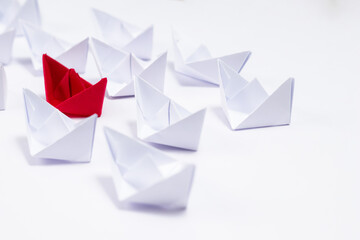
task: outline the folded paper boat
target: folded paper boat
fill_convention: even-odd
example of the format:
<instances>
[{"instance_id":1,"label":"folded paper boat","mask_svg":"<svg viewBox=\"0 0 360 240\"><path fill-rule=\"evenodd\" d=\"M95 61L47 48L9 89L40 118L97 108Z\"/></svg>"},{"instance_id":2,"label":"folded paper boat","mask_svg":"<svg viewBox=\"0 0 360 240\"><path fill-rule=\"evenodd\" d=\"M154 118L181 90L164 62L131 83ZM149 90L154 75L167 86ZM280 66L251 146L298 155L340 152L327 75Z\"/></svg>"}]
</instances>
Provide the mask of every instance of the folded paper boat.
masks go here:
<instances>
[{"instance_id":1,"label":"folded paper boat","mask_svg":"<svg viewBox=\"0 0 360 240\"><path fill-rule=\"evenodd\" d=\"M23 93L24 97L25 105L28 135L28 142L31 156L38 158L62 160L74 162L90 162L91 158L97 117L95 114L77 123L62 113L32 92L30 90L24 89Z\"/></svg>"},{"instance_id":2,"label":"folded paper boat","mask_svg":"<svg viewBox=\"0 0 360 240\"><path fill-rule=\"evenodd\" d=\"M164 82L167 59L167 53L164 53L154 60L150 62L145 63L132 54L117 49L99 40L92 38L91 41L91 49L101 77L105 77L108 79L107 92L110 97L115 97L134 96L134 77L138 75L148 79L152 85L161 91L164 89Z\"/></svg>"},{"instance_id":3,"label":"folded paper boat","mask_svg":"<svg viewBox=\"0 0 360 240\"><path fill-rule=\"evenodd\" d=\"M61 39L55 37L36 26L22 21L22 27L24 31L27 42L31 52L31 58L33 66L36 71L40 71L42 68L42 55L47 54L55 58L56 60L61 62L65 65L70 68L74 68L77 72L81 73L85 72L88 54L89 44L88 38L85 39L78 43L73 45Z\"/></svg>"},{"instance_id":4,"label":"folded paper boat","mask_svg":"<svg viewBox=\"0 0 360 240\"><path fill-rule=\"evenodd\" d=\"M140 206L153 207L166 210L174 210L186 208L194 176L195 168L194 164L185 163L175 160L156 149L138 141L130 138L111 129L105 127L105 133L113 159L112 164L113 179L116 189L118 200L125 207L136 207Z\"/></svg>"},{"instance_id":5,"label":"folded paper boat","mask_svg":"<svg viewBox=\"0 0 360 240\"><path fill-rule=\"evenodd\" d=\"M199 143L201 134L206 111L206 108L193 113L191 113L181 106L166 96L141 77L137 77L135 80L135 95L137 106L137 133L139 138L146 141L159 144L191 150L197 150Z\"/></svg>"},{"instance_id":6,"label":"folded paper boat","mask_svg":"<svg viewBox=\"0 0 360 240\"><path fill-rule=\"evenodd\" d=\"M219 64L220 88L222 107L233 130L286 125L290 124L292 107L294 83L294 79L290 78L279 87L270 96L256 79L250 82L241 77L238 73L220 59Z\"/></svg>"},{"instance_id":7,"label":"folded paper boat","mask_svg":"<svg viewBox=\"0 0 360 240\"><path fill-rule=\"evenodd\" d=\"M96 9L92 9L99 29L105 41L110 45L129 53L133 53L137 57L144 60L148 60L151 59L153 46L153 26L143 29L134 25L112 16L106 13Z\"/></svg>"},{"instance_id":8,"label":"folded paper boat","mask_svg":"<svg viewBox=\"0 0 360 240\"><path fill-rule=\"evenodd\" d=\"M102 108L105 95L107 80L106 78L101 79L100 81L93 85L80 77L75 71L74 69L69 69L60 63L45 54L43 56L43 66L45 86L46 100L52 105L68 116L73 117L86 117L95 113L100 117L102 113Z\"/></svg>"},{"instance_id":9,"label":"folded paper boat","mask_svg":"<svg viewBox=\"0 0 360 240\"><path fill-rule=\"evenodd\" d=\"M19 2L16 0L11 0L11 3L7 0L1 2L2 8L1 13L5 13L4 17L1 22L6 25L7 30L16 30L16 35L21 36L23 35L23 30L20 25L22 21L30 23L36 26L41 26L41 19L40 12L37 0L27 0L24 4L20 6Z\"/></svg>"},{"instance_id":10,"label":"folded paper boat","mask_svg":"<svg viewBox=\"0 0 360 240\"><path fill-rule=\"evenodd\" d=\"M208 82L219 86L219 80L218 71L217 60L220 59L224 61L238 72L240 72L248 60L252 52L246 51L232 54L216 58L212 57L207 47L202 44L196 45L191 41L179 37L177 33L173 32L173 41L174 61L174 65L175 71L196 79Z\"/></svg>"},{"instance_id":11,"label":"folded paper boat","mask_svg":"<svg viewBox=\"0 0 360 240\"><path fill-rule=\"evenodd\" d=\"M4 68L1 64L0 67L0 110L5 110L6 105L7 93L7 87L6 76Z\"/></svg>"}]
</instances>

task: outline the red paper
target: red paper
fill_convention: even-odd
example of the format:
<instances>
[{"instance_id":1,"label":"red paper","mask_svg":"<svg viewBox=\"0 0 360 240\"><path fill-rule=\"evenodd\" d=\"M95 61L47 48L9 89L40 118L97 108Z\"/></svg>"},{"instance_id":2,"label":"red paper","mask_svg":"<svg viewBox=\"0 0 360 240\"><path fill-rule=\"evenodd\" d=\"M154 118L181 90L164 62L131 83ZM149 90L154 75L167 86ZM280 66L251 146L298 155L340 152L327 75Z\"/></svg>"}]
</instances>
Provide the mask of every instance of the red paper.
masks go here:
<instances>
[{"instance_id":1,"label":"red paper","mask_svg":"<svg viewBox=\"0 0 360 240\"><path fill-rule=\"evenodd\" d=\"M60 63L45 54L43 56L43 67L45 86L46 100L52 105L68 116L73 117L86 117L95 113L100 117L102 112L102 108L105 95L107 80L106 78L101 79L99 82L93 85L82 78L76 73L74 69L69 69Z\"/></svg>"}]
</instances>

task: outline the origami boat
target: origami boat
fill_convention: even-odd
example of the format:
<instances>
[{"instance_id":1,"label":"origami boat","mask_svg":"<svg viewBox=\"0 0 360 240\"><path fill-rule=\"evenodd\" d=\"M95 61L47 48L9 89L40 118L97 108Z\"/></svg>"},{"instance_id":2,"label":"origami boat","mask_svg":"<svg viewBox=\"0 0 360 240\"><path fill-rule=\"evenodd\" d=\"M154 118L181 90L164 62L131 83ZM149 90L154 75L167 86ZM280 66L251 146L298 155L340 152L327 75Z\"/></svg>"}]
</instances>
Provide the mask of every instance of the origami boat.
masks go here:
<instances>
[{"instance_id":1,"label":"origami boat","mask_svg":"<svg viewBox=\"0 0 360 240\"><path fill-rule=\"evenodd\" d=\"M174 61L174 65L175 71L183 74L193 78L199 80L205 81L219 86L218 64L217 63L218 59L220 59L233 68L238 72L240 72L248 60L252 52L247 51L241 52L219 57L212 57L209 50L205 45L201 44L196 44L194 47L194 41L190 41L185 38L180 38L177 33L173 32L173 41Z\"/></svg>"},{"instance_id":2,"label":"origami boat","mask_svg":"<svg viewBox=\"0 0 360 240\"><path fill-rule=\"evenodd\" d=\"M61 39L55 37L48 33L44 31L38 27L28 23L23 22L22 27L24 31L27 42L31 52L31 58L33 66L36 71L40 71L42 67L42 55L47 54L54 57L58 61L62 62L62 63L70 68L74 68L77 72L81 73L85 72L88 54L89 43L89 39L87 38L82 41L78 43L73 45Z\"/></svg>"},{"instance_id":3,"label":"origami boat","mask_svg":"<svg viewBox=\"0 0 360 240\"><path fill-rule=\"evenodd\" d=\"M152 55L153 41L153 26L143 29L132 24L119 19L96 9L92 9L98 26L105 41L110 45L129 53L133 53L137 57L144 60L150 60Z\"/></svg>"},{"instance_id":4,"label":"origami boat","mask_svg":"<svg viewBox=\"0 0 360 240\"><path fill-rule=\"evenodd\" d=\"M148 79L152 85L161 91L164 89L164 82L167 59L167 53L164 53L154 60L150 62L145 63L130 53L127 53L121 50L116 49L105 43L94 38L91 38L91 47L100 75L108 78L107 92L110 97L134 96L134 77L138 75Z\"/></svg>"},{"instance_id":5,"label":"origami boat","mask_svg":"<svg viewBox=\"0 0 360 240\"><path fill-rule=\"evenodd\" d=\"M82 78L76 73L74 69L69 69L44 53L43 58L43 66L45 86L46 100L52 105L68 116L75 117L85 117L96 114L100 117L102 113L102 108L105 95L107 80L106 78L101 79L100 81L93 85Z\"/></svg>"},{"instance_id":6,"label":"origami boat","mask_svg":"<svg viewBox=\"0 0 360 240\"><path fill-rule=\"evenodd\" d=\"M80 122L76 122L65 115L29 90L24 89L23 95L24 95L28 135L28 142L31 156L39 158L62 160L76 162L90 162L91 158L97 117L95 114L85 119Z\"/></svg>"},{"instance_id":7,"label":"origami boat","mask_svg":"<svg viewBox=\"0 0 360 240\"><path fill-rule=\"evenodd\" d=\"M5 13L6 13L4 19L3 23L7 25L7 30L11 30L15 29L16 31L16 35L21 36L23 35L23 30L20 25L22 21L23 22L31 23L32 25L39 26L41 25L41 19L40 12L37 0L27 0L24 4L20 6L19 2L16 0L11 2L14 2L10 4L4 4L6 8ZM3 1L1 3L3 6Z\"/></svg>"},{"instance_id":8,"label":"origami boat","mask_svg":"<svg viewBox=\"0 0 360 240\"><path fill-rule=\"evenodd\" d=\"M222 106L225 113L233 130L286 125L290 124L291 117L294 83L294 79L290 78L279 87L270 96L256 79L250 82L241 77L238 72L219 59L220 92L221 96Z\"/></svg>"},{"instance_id":9,"label":"origami boat","mask_svg":"<svg viewBox=\"0 0 360 240\"><path fill-rule=\"evenodd\" d=\"M205 108L193 113L190 112L166 96L147 81L138 76L135 80L135 96L137 104L137 133L139 138L145 141L175 147L192 150L197 150L199 143L206 111Z\"/></svg>"},{"instance_id":10,"label":"origami boat","mask_svg":"<svg viewBox=\"0 0 360 240\"><path fill-rule=\"evenodd\" d=\"M175 160L156 149L108 128L105 128L105 133L110 150L112 154L112 164L113 180L115 185L118 198L123 207L132 207L145 206L168 210L174 210L186 208L191 189L195 171L195 167L193 164L185 163Z\"/></svg>"}]
</instances>

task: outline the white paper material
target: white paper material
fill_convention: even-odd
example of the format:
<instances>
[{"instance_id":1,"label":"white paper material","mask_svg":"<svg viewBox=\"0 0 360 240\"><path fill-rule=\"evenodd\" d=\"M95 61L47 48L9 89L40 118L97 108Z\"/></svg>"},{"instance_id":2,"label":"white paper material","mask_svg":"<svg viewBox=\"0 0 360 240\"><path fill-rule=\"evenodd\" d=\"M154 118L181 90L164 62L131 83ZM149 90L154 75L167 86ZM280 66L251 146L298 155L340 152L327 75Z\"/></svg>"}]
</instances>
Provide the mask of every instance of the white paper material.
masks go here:
<instances>
[{"instance_id":1,"label":"white paper material","mask_svg":"<svg viewBox=\"0 0 360 240\"><path fill-rule=\"evenodd\" d=\"M5 110L6 106L7 92L7 87L6 76L4 68L1 64L0 67L0 110Z\"/></svg>"},{"instance_id":2,"label":"white paper material","mask_svg":"<svg viewBox=\"0 0 360 240\"><path fill-rule=\"evenodd\" d=\"M148 206L162 209L171 210L186 208L193 180L195 169L193 164L184 163L171 158L160 151L136 140L132 139L109 128L105 128L105 133L113 159L112 164L113 179L116 189L118 200L125 206Z\"/></svg>"},{"instance_id":3,"label":"white paper material","mask_svg":"<svg viewBox=\"0 0 360 240\"><path fill-rule=\"evenodd\" d=\"M110 97L115 97L134 96L134 77L138 75L145 78L155 87L161 91L164 89L164 82L167 59L167 53L165 52L153 61L146 63L136 57L132 54L114 48L99 40L92 38L91 41L91 49L94 56L97 67L101 77L106 77L108 81L107 88L107 92Z\"/></svg>"},{"instance_id":4,"label":"white paper material","mask_svg":"<svg viewBox=\"0 0 360 240\"><path fill-rule=\"evenodd\" d=\"M96 124L97 119L97 115L95 114L77 123L65 115L29 90L24 89L24 96L26 115L29 147L31 156L39 158L62 160L74 162L90 162L91 158Z\"/></svg>"},{"instance_id":5,"label":"white paper material","mask_svg":"<svg viewBox=\"0 0 360 240\"><path fill-rule=\"evenodd\" d=\"M41 19L40 12L37 0L27 0L21 7L17 8L14 6L11 11L16 11L16 14L12 14L12 19L10 20L7 28L10 29L16 29L17 34L18 36L22 36L23 34L23 30L20 22L23 21L30 23L36 26L41 26Z\"/></svg>"},{"instance_id":6,"label":"white paper material","mask_svg":"<svg viewBox=\"0 0 360 240\"><path fill-rule=\"evenodd\" d=\"M20 4L18 1L14 0L0 0L0 18L1 30L3 30L3 28L7 27L15 17L17 14L20 8Z\"/></svg>"},{"instance_id":7,"label":"white paper material","mask_svg":"<svg viewBox=\"0 0 360 240\"><path fill-rule=\"evenodd\" d=\"M15 35L15 30L10 30L0 34L0 63L3 64L8 64L11 60L12 56L12 52Z\"/></svg>"},{"instance_id":8,"label":"white paper material","mask_svg":"<svg viewBox=\"0 0 360 240\"><path fill-rule=\"evenodd\" d=\"M152 58L153 40L153 26L148 27L144 29L141 28L114 17L106 13L96 9L93 9L93 13L95 17L98 27L105 41L112 46L118 49L120 49L126 52L133 53L137 57L144 60L148 60Z\"/></svg>"},{"instance_id":9,"label":"white paper material","mask_svg":"<svg viewBox=\"0 0 360 240\"><path fill-rule=\"evenodd\" d=\"M221 59L238 72L243 68L250 56L252 52L246 51L224 56L216 58L212 57L207 47L201 44L195 45L194 41L190 41L179 37L177 33L173 32L173 41L174 61L174 65L175 71L196 79L208 82L219 86L219 81L217 61L219 59Z\"/></svg>"},{"instance_id":10,"label":"white paper material","mask_svg":"<svg viewBox=\"0 0 360 240\"><path fill-rule=\"evenodd\" d=\"M294 83L294 79L290 78L286 81L276 90L270 95L268 94L256 79L250 82L241 77L238 72L219 59L219 66L220 88L222 107L233 130L286 125L290 124L292 106Z\"/></svg>"},{"instance_id":11,"label":"white paper material","mask_svg":"<svg viewBox=\"0 0 360 240\"><path fill-rule=\"evenodd\" d=\"M137 134L140 139L150 142L175 147L192 150L197 150L199 143L203 125L206 109L200 110L194 113L191 113L159 91L141 77L137 77L135 80L135 96L137 104Z\"/></svg>"},{"instance_id":12,"label":"white paper material","mask_svg":"<svg viewBox=\"0 0 360 240\"><path fill-rule=\"evenodd\" d=\"M73 68L79 73L84 73L86 68L89 44L89 40L88 38L74 45L72 45L60 39L55 37L48 33L35 26L28 23L22 22L22 26L31 52L31 57L33 65L35 70L38 71L42 70L42 55L46 53L47 54L69 68Z\"/></svg>"}]
</instances>

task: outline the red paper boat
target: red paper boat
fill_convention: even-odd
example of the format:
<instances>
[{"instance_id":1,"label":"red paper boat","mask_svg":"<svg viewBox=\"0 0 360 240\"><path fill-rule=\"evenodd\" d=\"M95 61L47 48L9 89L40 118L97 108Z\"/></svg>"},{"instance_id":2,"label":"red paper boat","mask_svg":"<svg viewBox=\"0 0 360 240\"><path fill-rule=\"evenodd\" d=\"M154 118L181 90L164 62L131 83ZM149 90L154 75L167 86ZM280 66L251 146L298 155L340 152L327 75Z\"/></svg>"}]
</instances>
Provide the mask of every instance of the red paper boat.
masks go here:
<instances>
[{"instance_id":1,"label":"red paper boat","mask_svg":"<svg viewBox=\"0 0 360 240\"><path fill-rule=\"evenodd\" d=\"M43 58L43 67L45 86L46 100L52 105L68 116L73 117L86 117L95 113L100 117L102 112L102 108L105 95L107 80L106 78L101 79L99 82L93 85L82 78L76 73L74 69L69 69L44 53Z\"/></svg>"}]
</instances>

